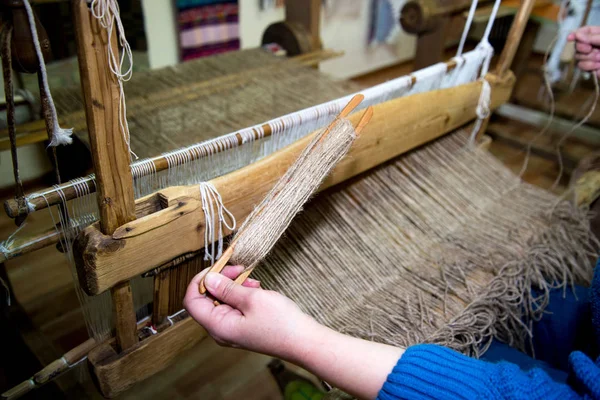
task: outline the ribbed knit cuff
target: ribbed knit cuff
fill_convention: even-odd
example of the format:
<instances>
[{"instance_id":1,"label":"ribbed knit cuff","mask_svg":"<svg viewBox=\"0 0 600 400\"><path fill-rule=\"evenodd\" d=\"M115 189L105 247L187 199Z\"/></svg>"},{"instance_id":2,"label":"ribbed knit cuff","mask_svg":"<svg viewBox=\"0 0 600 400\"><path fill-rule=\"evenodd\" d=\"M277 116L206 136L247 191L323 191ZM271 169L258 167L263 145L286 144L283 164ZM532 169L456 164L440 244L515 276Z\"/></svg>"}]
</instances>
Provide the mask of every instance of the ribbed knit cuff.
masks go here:
<instances>
[{"instance_id":1,"label":"ribbed knit cuff","mask_svg":"<svg viewBox=\"0 0 600 400\"><path fill-rule=\"evenodd\" d=\"M452 350L441 346L424 344L413 346L408 348L390 374L377 397L382 400L403 399L436 399L477 398L491 398L497 394L491 384L489 372L491 364L470 358Z\"/></svg>"}]
</instances>

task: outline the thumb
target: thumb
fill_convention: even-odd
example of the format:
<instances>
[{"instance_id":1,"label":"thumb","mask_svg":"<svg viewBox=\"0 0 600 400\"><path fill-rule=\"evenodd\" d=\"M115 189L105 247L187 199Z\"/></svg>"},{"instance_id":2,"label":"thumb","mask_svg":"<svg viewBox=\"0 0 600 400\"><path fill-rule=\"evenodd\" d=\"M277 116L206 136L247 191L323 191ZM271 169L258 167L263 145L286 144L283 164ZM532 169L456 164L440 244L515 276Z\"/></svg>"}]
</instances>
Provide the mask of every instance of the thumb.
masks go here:
<instances>
[{"instance_id":1,"label":"thumb","mask_svg":"<svg viewBox=\"0 0 600 400\"><path fill-rule=\"evenodd\" d=\"M242 311L248 306L248 301L252 293L255 289L250 288L237 284L232 280L221 274L213 272L209 272L206 277L204 282L209 292L217 299L232 307Z\"/></svg>"}]
</instances>

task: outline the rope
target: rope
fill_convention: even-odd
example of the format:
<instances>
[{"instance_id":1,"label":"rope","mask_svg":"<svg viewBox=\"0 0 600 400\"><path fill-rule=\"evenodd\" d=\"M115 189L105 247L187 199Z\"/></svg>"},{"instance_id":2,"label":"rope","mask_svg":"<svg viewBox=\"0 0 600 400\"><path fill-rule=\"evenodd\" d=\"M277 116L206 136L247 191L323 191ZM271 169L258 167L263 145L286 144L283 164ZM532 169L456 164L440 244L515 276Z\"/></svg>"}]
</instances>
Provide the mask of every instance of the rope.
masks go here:
<instances>
[{"instance_id":1,"label":"rope","mask_svg":"<svg viewBox=\"0 0 600 400\"><path fill-rule=\"evenodd\" d=\"M483 125L483 121L488 118L490 114L491 96L491 87L485 78L485 77L489 70L489 66L494 53L493 48L489 42L489 36L493 26L501 1L502 0L496 0L483 36L480 42L477 46L484 54L484 58L479 76L482 81L482 89L476 110L477 118L470 136L469 144L473 145L480 130Z\"/></svg>"},{"instance_id":2,"label":"rope","mask_svg":"<svg viewBox=\"0 0 600 400\"><path fill-rule=\"evenodd\" d=\"M74 129L64 129L59 126L56 109L50 91L44 59L40 44L33 12L29 0L24 0L23 3L25 7L31 32L32 38L39 64L39 71L41 79L41 85L40 89L43 93L43 106L46 106L44 112L51 121L51 130L50 134L51 138L49 145L51 147L55 147L59 145L65 145L73 143L71 137Z\"/></svg>"},{"instance_id":3,"label":"rope","mask_svg":"<svg viewBox=\"0 0 600 400\"><path fill-rule=\"evenodd\" d=\"M469 12L462 35L456 55L456 57L460 57L462 55L463 51L472 23L477 6L479 0L472 0L471 6Z\"/></svg>"}]
</instances>

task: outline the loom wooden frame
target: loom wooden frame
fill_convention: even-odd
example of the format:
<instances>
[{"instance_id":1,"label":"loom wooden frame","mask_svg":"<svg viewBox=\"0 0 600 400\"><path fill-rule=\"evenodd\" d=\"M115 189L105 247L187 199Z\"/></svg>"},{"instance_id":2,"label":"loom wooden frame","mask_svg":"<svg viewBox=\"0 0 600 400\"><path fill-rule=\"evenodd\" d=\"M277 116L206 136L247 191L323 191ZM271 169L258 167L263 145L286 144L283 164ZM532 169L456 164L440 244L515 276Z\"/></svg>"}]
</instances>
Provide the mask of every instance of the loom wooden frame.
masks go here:
<instances>
[{"instance_id":1,"label":"loom wooden frame","mask_svg":"<svg viewBox=\"0 0 600 400\"><path fill-rule=\"evenodd\" d=\"M98 295L118 283L149 271L182 255L200 250L204 247L204 214L202 210L200 193L197 185L167 188L137 201L137 209L146 211L154 207L154 211L132 222L119 226L112 235L103 234L96 223L86 228L75 241L75 256L81 286L89 295ZM433 91L393 100L374 106L374 118L367 126L346 157L338 165L320 189L324 189L346 180L397 156L443 135L465 124L474 118L482 82L474 82L458 87ZM222 197L226 207L231 210L238 221L243 221L294 161L315 133L306 137L260 161L211 181ZM492 109L498 107L509 99L514 82L513 74L506 74L502 80L491 74L488 79L492 87ZM359 111L349 117L354 125L363 113ZM378 115L388 115L386 119L377 118ZM138 254L146 254L141 260Z\"/></svg>"},{"instance_id":2,"label":"loom wooden frame","mask_svg":"<svg viewBox=\"0 0 600 400\"><path fill-rule=\"evenodd\" d=\"M104 396L112 398L135 384L165 368L179 354L207 337L206 332L189 318L177 323L142 341L137 341L128 285L128 279L158 266L163 262L203 247L203 216L198 207L199 194L196 187L174 187L165 189L137 201L133 207L127 205L128 194L133 184L132 180L123 179L120 183L121 188L111 194L111 209L101 216L101 222L90 227L77 239L76 252L83 287L90 293L98 293L111 288L118 310L115 338L100 344L89 352L88 360L97 385ZM351 152L338 166L322 187L330 187L407 151L435 139L473 120L481 89L481 82L475 82L454 88L415 95L386 102L374 107L374 118L364 131ZM240 221L281 176L310 138L307 137L259 162L212 181L221 194L227 206ZM486 77L492 86L492 109L497 107L508 100L514 83L514 76L508 70L535 0L524 0L511 29L496 72ZM97 78L82 74L82 87L87 91L86 111L88 122L94 119L98 125L95 134L117 140L118 131L114 125L114 114L101 116L110 102L99 108L96 95L104 96L114 88L99 87L98 80L105 80L111 75L107 66L96 60ZM167 234L188 240L193 235L192 244L179 247L159 246L166 256L135 268L131 261L135 254L160 245L155 239ZM99 139L92 151L95 159L102 159L109 149ZM80 62L90 68L93 53L81 48L86 45L80 41ZM96 172L116 173L123 168L95 162ZM111 157L128 156L126 148L112 149ZM98 188L99 198L102 202L111 190ZM83 0L74 0L75 7L84 7ZM92 40L88 32L80 34L83 39ZM349 117L355 124L361 113ZM387 115L387 121L378 120L377 115ZM123 214L122 218L109 216ZM310 13L318 12L317 6ZM129 328L133 324L133 334ZM106 183L111 186L110 178Z\"/></svg>"}]
</instances>

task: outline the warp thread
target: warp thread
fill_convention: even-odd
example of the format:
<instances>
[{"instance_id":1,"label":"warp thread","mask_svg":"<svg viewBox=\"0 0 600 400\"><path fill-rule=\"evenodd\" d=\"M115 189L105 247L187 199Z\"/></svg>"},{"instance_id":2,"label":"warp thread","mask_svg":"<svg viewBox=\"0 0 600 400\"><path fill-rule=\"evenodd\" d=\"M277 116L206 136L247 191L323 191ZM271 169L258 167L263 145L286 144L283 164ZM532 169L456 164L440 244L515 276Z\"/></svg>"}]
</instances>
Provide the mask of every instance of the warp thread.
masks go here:
<instances>
[{"instance_id":1,"label":"warp thread","mask_svg":"<svg viewBox=\"0 0 600 400\"><path fill-rule=\"evenodd\" d=\"M588 282L593 268L589 257L598 253L599 244L592 240L586 213L564 201L556 206L556 197L521 181L491 155L466 144L469 138L464 132L443 138L425 147L412 152L314 200L286 231L286 236L275 246L256 273L265 288L277 290L296 301L300 307L325 325L359 337L404 346L429 340L475 355L482 354L491 335L521 348L526 346L528 335L528 321L538 317L547 303L544 297L533 298L528 291L533 285L541 289L560 287L566 291L571 284Z\"/></svg>"},{"instance_id":2,"label":"warp thread","mask_svg":"<svg viewBox=\"0 0 600 400\"><path fill-rule=\"evenodd\" d=\"M235 265L244 265L247 270L253 269L268 253L292 221L295 216L333 168L346 154L357 136L352 125L347 119L338 119L330 129L325 129L315 136L293 164L273 187L261 202L247 218L232 241L235 245L231 259L231 263Z\"/></svg>"},{"instance_id":3,"label":"warp thread","mask_svg":"<svg viewBox=\"0 0 600 400\"><path fill-rule=\"evenodd\" d=\"M212 264L222 255L223 247L223 225L232 232L236 227L236 220L233 214L224 206L222 198L220 194L211 182L202 182L199 186L201 197L203 211L206 225L204 233L205 253L204 259ZM215 255L215 243L217 243L217 251ZM215 225L219 226L216 229Z\"/></svg>"},{"instance_id":4,"label":"warp thread","mask_svg":"<svg viewBox=\"0 0 600 400\"><path fill-rule=\"evenodd\" d=\"M24 0L23 3L25 7L31 32L32 38L39 64L39 73L41 77L42 87L40 88L44 93L43 97L46 104L48 113L52 123L50 135L51 139L49 145L51 147L55 147L61 145L71 144L73 139L71 137L74 129L65 129L60 127L59 124L56 109L49 86L46 68L40 44L32 8L28 0Z\"/></svg>"},{"instance_id":5,"label":"warp thread","mask_svg":"<svg viewBox=\"0 0 600 400\"><path fill-rule=\"evenodd\" d=\"M23 223L4 241L0 242L0 250L4 255L6 259L8 259L10 254L15 250L13 247L15 241L15 237L18 233L20 231L28 224L24 223Z\"/></svg>"},{"instance_id":6,"label":"warp thread","mask_svg":"<svg viewBox=\"0 0 600 400\"><path fill-rule=\"evenodd\" d=\"M133 57L131 48L126 38L124 28L120 16L119 6L117 0L91 0L90 10L94 18L98 20L103 28L107 30L107 36L110 40L116 25L118 36L118 42L122 52L121 56L115 53L112 45L107 45L108 53L108 65L111 71L117 79L119 88L119 122L122 135L125 142L130 153L138 160L138 156L131 150L129 126L127 119L127 110L123 83L130 80L133 74ZM127 69L123 71L127 59Z\"/></svg>"}]
</instances>

